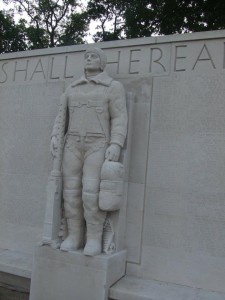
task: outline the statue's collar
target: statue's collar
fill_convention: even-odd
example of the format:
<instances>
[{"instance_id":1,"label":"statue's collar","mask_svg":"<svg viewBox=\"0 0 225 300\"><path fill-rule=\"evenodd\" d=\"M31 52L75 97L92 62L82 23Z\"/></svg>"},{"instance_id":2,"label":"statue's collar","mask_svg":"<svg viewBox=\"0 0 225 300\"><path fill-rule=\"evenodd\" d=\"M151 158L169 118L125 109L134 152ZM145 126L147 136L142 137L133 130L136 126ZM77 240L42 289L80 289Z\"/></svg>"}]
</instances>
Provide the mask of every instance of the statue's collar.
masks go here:
<instances>
[{"instance_id":1,"label":"statue's collar","mask_svg":"<svg viewBox=\"0 0 225 300\"><path fill-rule=\"evenodd\" d=\"M84 75L79 79L73 83L72 82L71 87L74 87L78 85L84 84L90 82L96 82L94 83L106 86L110 86L113 79L105 72L102 72L97 75L89 80L87 80L87 79Z\"/></svg>"}]
</instances>

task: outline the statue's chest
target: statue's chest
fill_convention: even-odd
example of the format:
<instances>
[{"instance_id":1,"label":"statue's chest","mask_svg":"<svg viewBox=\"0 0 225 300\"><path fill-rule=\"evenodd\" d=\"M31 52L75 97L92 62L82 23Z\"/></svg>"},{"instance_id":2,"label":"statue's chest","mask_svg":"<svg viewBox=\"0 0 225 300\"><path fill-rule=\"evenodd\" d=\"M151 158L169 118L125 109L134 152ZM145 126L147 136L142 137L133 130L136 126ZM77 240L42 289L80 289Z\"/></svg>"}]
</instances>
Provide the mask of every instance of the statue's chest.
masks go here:
<instances>
[{"instance_id":1,"label":"statue's chest","mask_svg":"<svg viewBox=\"0 0 225 300\"><path fill-rule=\"evenodd\" d=\"M106 97L100 94L88 93L75 93L68 96L68 105L69 107L73 107L82 108L80 107L85 106L88 108L99 106L103 106L106 102Z\"/></svg>"}]
</instances>

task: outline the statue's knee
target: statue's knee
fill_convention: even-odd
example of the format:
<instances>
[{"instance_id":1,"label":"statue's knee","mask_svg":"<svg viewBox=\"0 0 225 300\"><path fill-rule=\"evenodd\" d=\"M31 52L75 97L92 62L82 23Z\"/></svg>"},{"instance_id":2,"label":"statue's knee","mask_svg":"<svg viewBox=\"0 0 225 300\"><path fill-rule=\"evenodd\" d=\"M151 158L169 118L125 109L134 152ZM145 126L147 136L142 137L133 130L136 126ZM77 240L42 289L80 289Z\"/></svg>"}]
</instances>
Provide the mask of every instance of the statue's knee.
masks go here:
<instances>
[{"instance_id":1,"label":"statue's knee","mask_svg":"<svg viewBox=\"0 0 225 300\"><path fill-rule=\"evenodd\" d=\"M93 194L97 194L99 192L100 184L100 180L94 179L86 179L84 178L82 182L83 184L83 193Z\"/></svg>"},{"instance_id":2,"label":"statue's knee","mask_svg":"<svg viewBox=\"0 0 225 300\"><path fill-rule=\"evenodd\" d=\"M70 177L64 176L63 179L63 189L66 190L74 190L81 189L81 178L77 177Z\"/></svg>"}]
</instances>

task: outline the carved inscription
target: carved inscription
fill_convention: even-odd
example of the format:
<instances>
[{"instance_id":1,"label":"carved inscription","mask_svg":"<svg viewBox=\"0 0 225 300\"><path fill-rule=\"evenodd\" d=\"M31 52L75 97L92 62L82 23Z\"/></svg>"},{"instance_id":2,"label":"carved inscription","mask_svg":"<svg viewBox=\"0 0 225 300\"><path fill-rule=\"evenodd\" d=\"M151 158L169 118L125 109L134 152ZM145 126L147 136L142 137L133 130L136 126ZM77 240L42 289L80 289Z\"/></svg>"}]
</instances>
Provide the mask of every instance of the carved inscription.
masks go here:
<instances>
[{"instance_id":1,"label":"carved inscription","mask_svg":"<svg viewBox=\"0 0 225 300\"><path fill-rule=\"evenodd\" d=\"M60 76L54 75L53 76L54 71L53 73L54 62L55 58L53 56L51 60L50 75L50 79L60 79Z\"/></svg>"},{"instance_id":2,"label":"carved inscription","mask_svg":"<svg viewBox=\"0 0 225 300\"><path fill-rule=\"evenodd\" d=\"M21 61L17 62L19 61L15 61L14 73L13 77L13 81L17 80L16 79L16 76L19 72L19 76L23 76L20 74L23 73L24 79L25 82L27 79L28 68L29 60L26 60L25 66L18 66L18 65L23 64L23 60L21 64Z\"/></svg>"},{"instance_id":3,"label":"carved inscription","mask_svg":"<svg viewBox=\"0 0 225 300\"><path fill-rule=\"evenodd\" d=\"M166 68L165 67L162 63L161 60L163 56L163 50L160 48L151 48L150 51L150 63L149 72L152 73L152 68L153 64L157 64L161 67L164 72L166 72Z\"/></svg>"},{"instance_id":4,"label":"carved inscription","mask_svg":"<svg viewBox=\"0 0 225 300\"><path fill-rule=\"evenodd\" d=\"M5 67L8 63L9 62L4 62L2 65L1 69L2 73L1 76L2 74L2 80L0 80L0 83L5 83L7 81L8 77L8 75L6 71Z\"/></svg>"},{"instance_id":5,"label":"carved inscription","mask_svg":"<svg viewBox=\"0 0 225 300\"><path fill-rule=\"evenodd\" d=\"M108 61L107 64L110 65L116 65L116 74L119 74L120 60L120 55L121 51L118 51L117 56L117 60L115 61Z\"/></svg>"},{"instance_id":6,"label":"carved inscription","mask_svg":"<svg viewBox=\"0 0 225 300\"><path fill-rule=\"evenodd\" d=\"M129 58L130 56L129 63L129 69L128 74L137 74L141 72L138 71L133 71L133 63L137 63L140 62L140 59L134 58L134 55L138 53L138 55L141 51L141 49L132 49L134 50L130 50L130 53Z\"/></svg>"},{"instance_id":7,"label":"carved inscription","mask_svg":"<svg viewBox=\"0 0 225 300\"><path fill-rule=\"evenodd\" d=\"M176 72L180 71L184 71L187 69L183 68L178 68L178 62L179 62L187 58L186 56L180 54L180 49L183 50L187 48L187 45L178 45L180 46L175 46L175 52L174 67L174 71Z\"/></svg>"},{"instance_id":8,"label":"carved inscription","mask_svg":"<svg viewBox=\"0 0 225 300\"><path fill-rule=\"evenodd\" d=\"M204 44L200 52L192 69L193 70L195 69L196 65L200 62L207 62L211 63L212 66L215 70L216 68L210 52L206 44Z\"/></svg>"},{"instance_id":9,"label":"carved inscription","mask_svg":"<svg viewBox=\"0 0 225 300\"><path fill-rule=\"evenodd\" d=\"M37 65L36 65L34 70L31 76L31 80L32 80L34 75L38 73L41 73L42 74L44 79L46 79L46 78L43 67L41 59L39 59Z\"/></svg>"},{"instance_id":10,"label":"carved inscription","mask_svg":"<svg viewBox=\"0 0 225 300\"><path fill-rule=\"evenodd\" d=\"M210 70L225 69L225 41L221 39L220 44L212 41L205 42L188 42L184 44L170 43L172 44L145 45L138 47L122 47L118 50L110 49L113 55L109 55L109 60L107 64L107 70L114 75L124 75L128 74L133 75L141 74L162 75L166 75L172 72L183 72L187 71L191 72L199 70L203 67ZM9 83L19 83L37 81L41 82L50 81L55 81L69 79L76 79L83 70L81 62L79 58L80 52L76 53L60 54L48 56L43 56L0 61L0 84Z\"/></svg>"},{"instance_id":11,"label":"carved inscription","mask_svg":"<svg viewBox=\"0 0 225 300\"><path fill-rule=\"evenodd\" d=\"M71 74L69 74L67 69L69 68L67 68L68 62L68 57L66 54L65 59L64 70L64 74L63 78L68 79L68 78L72 78L75 77Z\"/></svg>"}]
</instances>

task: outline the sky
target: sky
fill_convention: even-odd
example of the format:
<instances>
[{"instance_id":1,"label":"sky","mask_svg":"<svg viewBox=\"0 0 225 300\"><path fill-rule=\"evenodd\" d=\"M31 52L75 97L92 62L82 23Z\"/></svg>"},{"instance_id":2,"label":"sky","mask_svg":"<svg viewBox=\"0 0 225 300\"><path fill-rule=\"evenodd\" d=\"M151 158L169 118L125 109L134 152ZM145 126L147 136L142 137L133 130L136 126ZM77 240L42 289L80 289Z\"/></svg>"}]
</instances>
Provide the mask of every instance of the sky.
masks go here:
<instances>
[{"instance_id":1,"label":"sky","mask_svg":"<svg viewBox=\"0 0 225 300\"><path fill-rule=\"evenodd\" d=\"M84 39L88 42L86 43L93 43L92 35L96 32L96 27L98 24L99 23L95 21L91 21L91 22L89 26L89 31L87 37ZM11 3L7 5L1 0L0 1L0 10L6 9L4 10L14 9L14 5ZM21 15L15 13L14 18L16 22L21 18L21 17L26 19L26 15L25 14L21 16ZM85 6L87 4L87 0L78 0L81 4Z\"/></svg>"}]
</instances>

